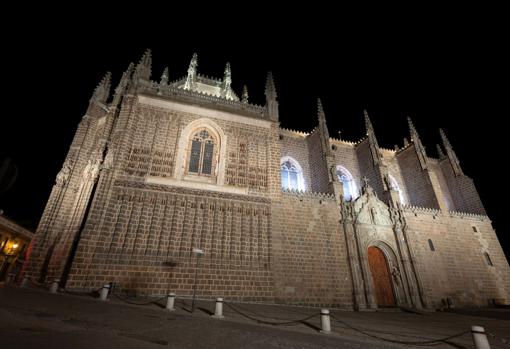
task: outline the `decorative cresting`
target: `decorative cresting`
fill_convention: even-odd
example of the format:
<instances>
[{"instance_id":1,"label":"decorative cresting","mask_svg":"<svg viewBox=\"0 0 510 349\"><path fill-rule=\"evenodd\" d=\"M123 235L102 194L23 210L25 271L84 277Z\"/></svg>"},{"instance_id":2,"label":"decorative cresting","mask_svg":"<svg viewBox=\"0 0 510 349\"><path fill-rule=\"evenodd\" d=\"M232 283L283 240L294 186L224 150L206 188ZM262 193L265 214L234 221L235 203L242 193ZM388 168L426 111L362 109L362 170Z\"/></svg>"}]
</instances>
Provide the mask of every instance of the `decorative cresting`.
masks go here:
<instances>
[{"instance_id":1,"label":"decorative cresting","mask_svg":"<svg viewBox=\"0 0 510 349\"><path fill-rule=\"evenodd\" d=\"M182 130L179 140L174 174L174 178L178 180L186 180L210 183L220 185L224 185L225 170L226 148L227 137L221 128L213 121L207 118L202 118L193 121Z\"/></svg>"}]
</instances>

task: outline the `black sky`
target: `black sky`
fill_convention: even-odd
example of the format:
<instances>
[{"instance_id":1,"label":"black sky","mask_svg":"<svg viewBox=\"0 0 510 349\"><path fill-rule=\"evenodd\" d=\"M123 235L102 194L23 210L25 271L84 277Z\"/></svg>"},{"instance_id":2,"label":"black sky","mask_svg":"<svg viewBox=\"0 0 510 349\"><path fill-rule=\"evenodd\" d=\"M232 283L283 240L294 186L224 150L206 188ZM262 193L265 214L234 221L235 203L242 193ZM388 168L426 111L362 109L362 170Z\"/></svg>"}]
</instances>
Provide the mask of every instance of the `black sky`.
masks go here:
<instances>
[{"instance_id":1,"label":"black sky","mask_svg":"<svg viewBox=\"0 0 510 349\"><path fill-rule=\"evenodd\" d=\"M153 79L158 79L165 66L169 67L171 80L184 76L193 52L198 52L200 73L221 78L226 61L231 62L234 88L239 95L243 84L247 84L251 101L262 105L265 76L268 70L273 70L279 99L281 127L309 131L316 125L316 97L322 98L331 137L341 130L343 139L357 140L364 135L362 111L368 109L381 147L392 148L408 135L406 116L411 115L429 155L436 156L435 144L439 142L438 127L445 130L459 158L464 172L472 177L508 257L510 252L507 188L505 170L509 150L507 130L509 82L508 26L498 9L469 8L396 10L390 15L365 10L289 8L276 12L267 8L257 10L247 6L234 15L223 12L205 17L187 9L153 10L149 16L132 7L123 12L81 11L75 10L66 15L14 14L15 24L1 24L4 32L3 57L4 99L2 105L0 157L10 156L19 169L19 177L12 189L0 198L0 207L10 216L30 227L36 227L56 175L62 164L78 123L85 112L92 91L106 71L112 71L115 83L131 61L137 62L146 48L153 49Z\"/></svg>"}]
</instances>

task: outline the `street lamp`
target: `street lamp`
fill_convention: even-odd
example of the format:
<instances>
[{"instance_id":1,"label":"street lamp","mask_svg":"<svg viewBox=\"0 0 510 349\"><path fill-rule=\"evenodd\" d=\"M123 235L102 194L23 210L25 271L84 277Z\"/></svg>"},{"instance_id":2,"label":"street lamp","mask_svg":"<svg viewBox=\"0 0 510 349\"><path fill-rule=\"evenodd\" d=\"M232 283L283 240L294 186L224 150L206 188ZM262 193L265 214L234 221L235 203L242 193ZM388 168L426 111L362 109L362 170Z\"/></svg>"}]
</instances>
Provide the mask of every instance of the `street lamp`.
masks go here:
<instances>
[{"instance_id":1,"label":"street lamp","mask_svg":"<svg viewBox=\"0 0 510 349\"><path fill-rule=\"evenodd\" d=\"M192 304L191 311L193 314L195 307L195 299L196 293L197 279L198 269L199 257L204 254L204 251L202 249L194 248L193 247L192 252L196 255L197 259L195 266L195 272L193 288Z\"/></svg>"}]
</instances>

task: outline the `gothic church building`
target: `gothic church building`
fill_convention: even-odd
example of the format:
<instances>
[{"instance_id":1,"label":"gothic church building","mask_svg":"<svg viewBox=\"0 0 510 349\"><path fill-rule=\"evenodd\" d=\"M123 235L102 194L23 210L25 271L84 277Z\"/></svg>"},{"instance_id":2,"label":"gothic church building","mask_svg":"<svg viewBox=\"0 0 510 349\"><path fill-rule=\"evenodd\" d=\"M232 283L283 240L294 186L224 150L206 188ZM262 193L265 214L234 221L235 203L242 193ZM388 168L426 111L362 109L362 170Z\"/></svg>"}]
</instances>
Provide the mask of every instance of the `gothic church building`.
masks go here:
<instances>
[{"instance_id":1,"label":"gothic church building","mask_svg":"<svg viewBox=\"0 0 510 349\"><path fill-rule=\"evenodd\" d=\"M439 158L428 157L415 127L409 119L410 140L394 150L380 148L369 117L365 111L366 136L355 142L330 137L322 104L318 102L318 124L309 134L280 128L277 95L271 73L266 80L264 107L249 103L246 87L240 97L231 87L231 69L227 63L222 80L197 74L198 57L194 54L185 77L171 82L166 68L159 82L151 80L152 53L148 50L137 65L130 64L111 96L109 73L96 88L58 175L31 246L24 273L43 283L58 278L63 288L90 292L109 282L116 282L116 292L133 295L154 296L174 292L181 296L191 295L197 262L197 294L203 298L222 297L233 300L334 307L361 310L390 306L435 309L445 306L481 306L510 303L510 268L471 178L464 174L447 136L441 130L442 146L438 146ZM204 255L193 254L193 248L204 250Z\"/></svg>"}]
</instances>

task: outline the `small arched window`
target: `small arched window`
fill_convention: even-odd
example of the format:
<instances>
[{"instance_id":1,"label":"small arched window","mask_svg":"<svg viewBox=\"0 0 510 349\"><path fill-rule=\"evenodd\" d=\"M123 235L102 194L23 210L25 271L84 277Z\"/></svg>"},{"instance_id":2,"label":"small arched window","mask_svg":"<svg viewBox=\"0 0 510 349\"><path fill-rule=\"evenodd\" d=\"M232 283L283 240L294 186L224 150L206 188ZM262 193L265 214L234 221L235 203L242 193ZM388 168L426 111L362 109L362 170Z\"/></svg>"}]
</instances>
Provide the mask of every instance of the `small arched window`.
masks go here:
<instances>
[{"instance_id":1,"label":"small arched window","mask_svg":"<svg viewBox=\"0 0 510 349\"><path fill-rule=\"evenodd\" d=\"M428 241L429 247L431 251L435 251L435 248L433 243L431 239L428 239Z\"/></svg>"},{"instance_id":2,"label":"small arched window","mask_svg":"<svg viewBox=\"0 0 510 349\"><path fill-rule=\"evenodd\" d=\"M215 172L217 147L216 146L216 141L207 129L201 129L192 136L189 143L189 156L187 170L188 174L192 174L202 176L213 176Z\"/></svg>"},{"instance_id":3,"label":"small arched window","mask_svg":"<svg viewBox=\"0 0 510 349\"><path fill-rule=\"evenodd\" d=\"M346 201L350 201L356 199L359 195L356 184L352 175L347 169L342 166L337 166L337 176L338 180L342 183L343 189L343 196Z\"/></svg>"},{"instance_id":4,"label":"small arched window","mask_svg":"<svg viewBox=\"0 0 510 349\"><path fill-rule=\"evenodd\" d=\"M390 180L391 189L392 189L398 192L399 198L399 200L401 204L405 204L405 200L404 197L403 192L395 178L390 174L388 176Z\"/></svg>"},{"instance_id":5,"label":"small arched window","mask_svg":"<svg viewBox=\"0 0 510 349\"><path fill-rule=\"evenodd\" d=\"M284 157L281 161L281 184L283 189L304 191L305 189L304 179L300 165L293 159L289 157Z\"/></svg>"}]
</instances>

